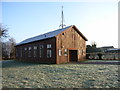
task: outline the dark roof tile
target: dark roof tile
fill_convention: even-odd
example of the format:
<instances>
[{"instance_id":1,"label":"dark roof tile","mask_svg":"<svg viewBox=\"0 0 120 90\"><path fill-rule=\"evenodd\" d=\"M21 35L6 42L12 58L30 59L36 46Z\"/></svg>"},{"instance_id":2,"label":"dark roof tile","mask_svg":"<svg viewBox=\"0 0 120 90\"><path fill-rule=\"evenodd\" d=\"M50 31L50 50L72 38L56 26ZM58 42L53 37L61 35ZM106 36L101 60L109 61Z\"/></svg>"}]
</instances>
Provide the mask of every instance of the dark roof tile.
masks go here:
<instances>
[{"instance_id":1,"label":"dark roof tile","mask_svg":"<svg viewBox=\"0 0 120 90\"><path fill-rule=\"evenodd\" d=\"M57 35L67 29L71 27L73 25L66 27L62 29L60 29L53 31L40 35L30 38L27 39L15 45L20 45L32 42L41 40L51 38Z\"/></svg>"}]
</instances>

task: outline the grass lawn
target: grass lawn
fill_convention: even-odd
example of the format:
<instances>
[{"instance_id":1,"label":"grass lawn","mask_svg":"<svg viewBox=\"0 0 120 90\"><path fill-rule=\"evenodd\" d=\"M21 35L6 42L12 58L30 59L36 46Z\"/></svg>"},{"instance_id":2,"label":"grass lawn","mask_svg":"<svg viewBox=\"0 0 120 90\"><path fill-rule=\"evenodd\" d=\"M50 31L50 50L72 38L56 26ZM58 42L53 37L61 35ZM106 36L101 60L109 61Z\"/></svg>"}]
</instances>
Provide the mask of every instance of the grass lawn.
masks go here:
<instances>
[{"instance_id":1,"label":"grass lawn","mask_svg":"<svg viewBox=\"0 0 120 90\"><path fill-rule=\"evenodd\" d=\"M41 64L29 63L19 62L11 60L12 61L8 60L10 61L6 61L0 62L1 63L3 64L2 73L2 82L3 88L116 88L120 87L119 85L118 87L118 66L120 66L120 65L104 64L61 64L57 65L53 64L50 65L46 64Z\"/></svg>"}]
</instances>

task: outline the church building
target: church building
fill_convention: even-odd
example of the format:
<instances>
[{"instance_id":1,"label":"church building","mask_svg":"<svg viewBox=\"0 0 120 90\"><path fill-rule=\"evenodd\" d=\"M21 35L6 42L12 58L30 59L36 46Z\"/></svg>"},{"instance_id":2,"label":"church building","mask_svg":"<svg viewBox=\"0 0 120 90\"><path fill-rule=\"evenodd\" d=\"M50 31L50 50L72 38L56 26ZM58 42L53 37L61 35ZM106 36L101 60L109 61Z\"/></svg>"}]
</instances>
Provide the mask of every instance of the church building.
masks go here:
<instances>
[{"instance_id":1,"label":"church building","mask_svg":"<svg viewBox=\"0 0 120 90\"><path fill-rule=\"evenodd\" d=\"M72 26L68 26L64 28L63 28L53 31L40 35L30 38L27 39L19 43L15 46L16 48L16 60L21 61L35 62L42 63L49 63L58 64L62 63L71 62L76 61L74 62L85 60L86 58L86 41L88 40L78 29L75 25L70 25Z\"/></svg>"}]
</instances>

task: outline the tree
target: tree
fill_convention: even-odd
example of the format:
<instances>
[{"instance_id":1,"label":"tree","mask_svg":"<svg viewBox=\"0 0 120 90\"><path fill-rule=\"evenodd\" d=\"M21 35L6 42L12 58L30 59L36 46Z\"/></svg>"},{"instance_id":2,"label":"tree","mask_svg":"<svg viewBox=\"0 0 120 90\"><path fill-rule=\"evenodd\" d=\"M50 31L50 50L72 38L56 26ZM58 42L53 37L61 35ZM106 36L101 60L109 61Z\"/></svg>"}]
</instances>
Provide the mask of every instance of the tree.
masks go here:
<instances>
[{"instance_id":1,"label":"tree","mask_svg":"<svg viewBox=\"0 0 120 90\"><path fill-rule=\"evenodd\" d=\"M86 52L89 53L85 56L89 59L90 53L97 53L98 56L101 61L102 57L101 48L97 48L96 46L97 46L96 42L93 41L91 44L92 45L87 45L87 47Z\"/></svg>"},{"instance_id":2,"label":"tree","mask_svg":"<svg viewBox=\"0 0 120 90\"><path fill-rule=\"evenodd\" d=\"M2 53L3 59L13 59L15 56L15 47L14 47L16 44L15 39L11 37L10 39L9 37L9 40L5 42L2 43Z\"/></svg>"},{"instance_id":3,"label":"tree","mask_svg":"<svg viewBox=\"0 0 120 90\"><path fill-rule=\"evenodd\" d=\"M90 44L92 45L87 45L87 47L86 52L89 53L93 53L98 52L98 50L96 46L97 46L96 42L94 41Z\"/></svg>"},{"instance_id":4,"label":"tree","mask_svg":"<svg viewBox=\"0 0 120 90\"><path fill-rule=\"evenodd\" d=\"M0 38L4 37L8 37L8 33L6 32L8 32L8 28L4 26L0 23Z\"/></svg>"},{"instance_id":5,"label":"tree","mask_svg":"<svg viewBox=\"0 0 120 90\"><path fill-rule=\"evenodd\" d=\"M92 46L94 48L96 48L97 44L95 41L92 41L91 47Z\"/></svg>"},{"instance_id":6,"label":"tree","mask_svg":"<svg viewBox=\"0 0 120 90\"><path fill-rule=\"evenodd\" d=\"M6 32L8 32L8 28L4 27L0 22L0 60L2 60L2 48L3 44L2 46L3 41L3 37L6 37L4 38L8 37L8 33Z\"/></svg>"},{"instance_id":7,"label":"tree","mask_svg":"<svg viewBox=\"0 0 120 90\"><path fill-rule=\"evenodd\" d=\"M1 50L0 54L0 58L1 60L3 56L3 59L9 59L14 58L15 54L15 47L14 47L16 43L14 38L10 37L8 34L8 28L6 26L2 26L4 25L0 23L0 52ZM6 39L7 39L7 40L6 41Z\"/></svg>"},{"instance_id":8,"label":"tree","mask_svg":"<svg viewBox=\"0 0 120 90\"><path fill-rule=\"evenodd\" d=\"M14 47L16 44L16 42L14 38L10 38L9 40L11 49L10 54L10 58L15 58L15 47Z\"/></svg>"}]
</instances>

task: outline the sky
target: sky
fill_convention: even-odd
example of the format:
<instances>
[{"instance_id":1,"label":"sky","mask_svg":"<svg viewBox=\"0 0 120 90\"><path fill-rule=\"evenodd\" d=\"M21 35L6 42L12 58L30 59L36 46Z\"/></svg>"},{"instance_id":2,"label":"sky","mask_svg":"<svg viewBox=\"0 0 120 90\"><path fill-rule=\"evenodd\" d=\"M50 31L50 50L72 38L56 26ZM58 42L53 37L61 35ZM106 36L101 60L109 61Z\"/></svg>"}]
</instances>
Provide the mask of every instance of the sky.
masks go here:
<instances>
[{"instance_id":1,"label":"sky","mask_svg":"<svg viewBox=\"0 0 120 90\"><path fill-rule=\"evenodd\" d=\"M16 42L18 43L28 38L33 37L38 35L43 34L47 32L59 29L59 27L61 20L61 6L63 6L64 14L64 18L66 26L73 25L75 25L83 34L88 40L86 43L87 45L92 43L94 40L97 44L97 47L108 46L114 46L116 49L118 46L118 2L2 2L2 23L8 27L9 29L9 35L14 38L15 38Z\"/></svg>"}]
</instances>

